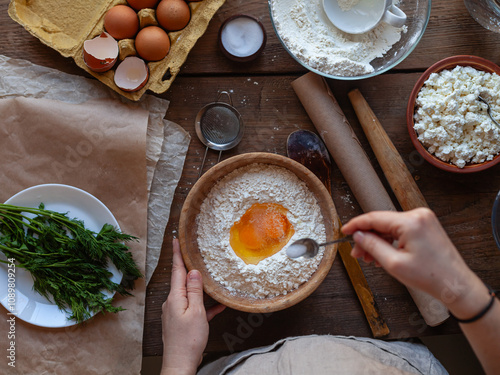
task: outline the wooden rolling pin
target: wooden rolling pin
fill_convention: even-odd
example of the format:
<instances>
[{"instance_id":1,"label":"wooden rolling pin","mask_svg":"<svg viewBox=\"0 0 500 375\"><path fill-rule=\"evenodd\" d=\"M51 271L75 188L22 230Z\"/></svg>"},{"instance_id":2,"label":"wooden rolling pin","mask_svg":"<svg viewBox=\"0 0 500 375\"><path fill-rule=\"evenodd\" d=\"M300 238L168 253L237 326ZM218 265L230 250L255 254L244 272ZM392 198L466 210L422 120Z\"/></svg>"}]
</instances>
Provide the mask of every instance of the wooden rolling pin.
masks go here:
<instances>
[{"instance_id":1,"label":"wooden rolling pin","mask_svg":"<svg viewBox=\"0 0 500 375\"><path fill-rule=\"evenodd\" d=\"M375 115L367 102L358 89L350 91L348 95L366 136L382 170L394 193L403 210L406 211L421 207L429 207L425 199L402 158ZM421 312L428 325L433 326L437 325L445 321L449 317L449 313L443 304L429 295L420 291L408 288L409 292L415 300L420 300L427 311Z\"/></svg>"},{"instance_id":2,"label":"wooden rolling pin","mask_svg":"<svg viewBox=\"0 0 500 375\"><path fill-rule=\"evenodd\" d=\"M394 205L359 142L327 84L325 79L313 73L309 73L292 82L292 86L339 168L350 187L357 201L365 212L377 210L396 210ZM441 302L422 292L409 290L412 297L426 323L432 327L443 322L449 315Z\"/></svg>"},{"instance_id":3,"label":"wooden rolling pin","mask_svg":"<svg viewBox=\"0 0 500 375\"><path fill-rule=\"evenodd\" d=\"M403 210L407 211L419 207L428 207L427 203L401 156L388 136L367 102L358 89L350 91L348 96L368 140L381 168L395 195Z\"/></svg>"}]
</instances>

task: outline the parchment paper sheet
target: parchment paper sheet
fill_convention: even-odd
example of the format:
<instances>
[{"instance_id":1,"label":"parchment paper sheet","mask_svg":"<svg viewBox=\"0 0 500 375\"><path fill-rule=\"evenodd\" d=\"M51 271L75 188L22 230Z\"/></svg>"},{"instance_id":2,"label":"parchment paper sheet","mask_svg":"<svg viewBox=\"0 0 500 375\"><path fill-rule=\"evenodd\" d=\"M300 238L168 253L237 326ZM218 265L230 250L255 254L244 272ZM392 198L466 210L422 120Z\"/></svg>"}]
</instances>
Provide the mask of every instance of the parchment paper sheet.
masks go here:
<instances>
[{"instance_id":1,"label":"parchment paper sheet","mask_svg":"<svg viewBox=\"0 0 500 375\"><path fill-rule=\"evenodd\" d=\"M69 104L45 99L15 98L0 100L0 148L2 156L0 167L0 178L2 182L0 200L4 201L17 192L30 186L46 183L58 183L71 185L89 192L102 201L115 215L123 232L132 234L140 238L140 242L129 244L139 268L144 272L147 228L147 184L145 163L146 135L148 112L139 108L131 109L116 101L110 100L81 104ZM16 320L16 372L9 371L6 360L1 361L2 373L39 374L45 372L53 374L67 374L138 373L141 363L145 289L144 279L139 279L132 297L117 297L116 303L128 310L117 314L98 315L84 325L67 329L44 329ZM7 333L9 328L4 310L0 324L0 332Z\"/></svg>"},{"instance_id":2,"label":"parchment paper sheet","mask_svg":"<svg viewBox=\"0 0 500 375\"><path fill-rule=\"evenodd\" d=\"M325 79L314 73L308 73L292 82L292 86L336 163L350 187L354 195L364 212L383 210L397 211L393 203L365 153L339 105L328 86ZM435 326L441 323L450 316L443 304L428 294L417 290L408 288L410 293L422 316L428 325Z\"/></svg>"},{"instance_id":3,"label":"parchment paper sheet","mask_svg":"<svg viewBox=\"0 0 500 375\"><path fill-rule=\"evenodd\" d=\"M150 191L147 236L143 232L140 237L148 239L146 279L150 278L158 262L173 195L181 174L190 138L188 133L174 123L164 119L168 106L168 101L147 95L138 103L132 103L112 92L97 81L66 74L53 69L38 66L27 61L12 59L0 55L0 99L17 97L53 99L76 105L85 103L84 107L98 105L122 106L115 119L126 113L127 123L132 119L140 118L139 127L143 132L144 115L147 126L146 146L147 186ZM16 343L20 345L17 351L17 366L17 374L68 374L139 373L141 364L145 281L139 281L134 298L120 298L117 302L128 310L117 315L109 314L91 319L86 326L63 329L42 329L17 320ZM14 180L10 188L4 184L6 177L2 172L3 160L0 163L0 202L28 185L57 181L53 174L51 179L46 179L35 169L25 173L20 168L16 175L20 180ZM108 200L118 200L122 197L113 184L108 184L102 195L94 188L86 188L85 183L94 183L93 178L78 182L78 178L87 175L80 171L75 177L75 183L68 183L82 188L97 196L113 211L125 232L129 223L123 223L121 215ZM78 141L87 141L86 145L92 144L108 133L90 132ZM119 175L129 168L129 163L111 167L112 173ZM1 307L0 332L7 332L5 309ZM24 166L26 159L29 165L41 161L24 155L19 161L19 167ZM13 369L4 367L7 361L0 361L0 373L12 373ZM60 162L71 153L63 146L59 151L67 153L58 157ZM99 157L96 164L104 163L107 169L110 161ZM120 161L119 152L111 152L112 160ZM80 144L80 151L86 154L85 144ZM132 160L140 163L144 158L144 149L141 158ZM38 178L36 182L28 177L31 173ZM62 177L67 168L55 173ZM0 146L0 154L4 160L3 146ZM34 146L42 146L39 138ZM0 339L0 343L6 343L5 336ZM102 124L102 118L98 118L96 124ZM135 216L137 223L145 222ZM52 129L54 134L58 134L58 129ZM5 116L1 111L0 121ZM113 138L108 145L115 144ZM53 148L50 152L56 152L58 148ZM142 243L136 246L146 246ZM128 207L130 215L130 201Z\"/></svg>"},{"instance_id":4,"label":"parchment paper sheet","mask_svg":"<svg viewBox=\"0 0 500 375\"><path fill-rule=\"evenodd\" d=\"M20 96L51 99L77 104L100 98L108 99L112 98L120 101L132 108L139 106L149 111L149 115L146 156L147 160L149 186L151 186L148 217L148 235L146 269L146 283L148 283L158 263L162 246L164 233L170 213L170 209L176 187L181 175L190 139L190 135L178 125L164 118L169 105L169 101L146 94L139 103L133 103L110 90L99 82L82 77L71 75L52 69L36 65L25 60L13 59L0 55L0 99Z\"/></svg>"}]
</instances>

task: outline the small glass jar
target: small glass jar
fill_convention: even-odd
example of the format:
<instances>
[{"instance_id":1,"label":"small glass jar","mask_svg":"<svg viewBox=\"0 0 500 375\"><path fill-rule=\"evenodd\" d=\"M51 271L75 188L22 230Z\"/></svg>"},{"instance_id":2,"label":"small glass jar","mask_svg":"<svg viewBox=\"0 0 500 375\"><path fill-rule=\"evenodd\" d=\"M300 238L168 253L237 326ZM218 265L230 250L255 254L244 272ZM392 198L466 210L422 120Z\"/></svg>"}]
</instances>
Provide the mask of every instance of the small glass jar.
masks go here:
<instances>
[{"instance_id":1,"label":"small glass jar","mask_svg":"<svg viewBox=\"0 0 500 375\"><path fill-rule=\"evenodd\" d=\"M222 24L219 30L218 38L220 47L225 56L234 61L241 62L246 62L254 60L261 54L265 47L267 38L265 29L261 22L256 18L252 16L244 14L237 14L226 19Z\"/></svg>"},{"instance_id":2,"label":"small glass jar","mask_svg":"<svg viewBox=\"0 0 500 375\"><path fill-rule=\"evenodd\" d=\"M471 16L482 26L488 30L495 32L500 33L500 0L464 0L465 5Z\"/></svg>"}]
</instances>

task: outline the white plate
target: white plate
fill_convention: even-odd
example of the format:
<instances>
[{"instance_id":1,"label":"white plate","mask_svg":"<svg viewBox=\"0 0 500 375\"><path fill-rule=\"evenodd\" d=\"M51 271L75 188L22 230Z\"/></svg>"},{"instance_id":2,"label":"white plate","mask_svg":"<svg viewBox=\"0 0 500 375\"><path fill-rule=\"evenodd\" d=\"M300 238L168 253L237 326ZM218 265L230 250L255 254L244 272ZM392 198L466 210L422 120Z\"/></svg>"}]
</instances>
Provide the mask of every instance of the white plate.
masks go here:
<instances>
[{"instance_id":1,"label":"white plate","mask_svg":"<svg viewBox=\"0 0 500 375\"><path fill-rule=\"evenodd\" d=\"M99 232L103 225L107 223L119 229L118 223L107 207L100 201L90 194L80 189L66 185L54 184L46 184L31 187L20 192L8 199L5 203L25 207L37 207L43 202L46 209L62 213L68 213L68 217L82 220L86 228L95 232ZM15 311L11 311L8 302L8 265L0 262L0 301L2 305L19 318L34 325L52 328L73 326L77 321L67 319L71 314L62 311L53 303L32 290L33 281L29 272L19 268L15 268L15 288L16 292L15 305ZM121 283L122 273L116 269L112 263L108 268L113 275L110 279L116 283ZM107 292L105 296L112 297L112 293ZM0 253L0 258L5 259L4 253Z\"/></svg>"}]
</instances>

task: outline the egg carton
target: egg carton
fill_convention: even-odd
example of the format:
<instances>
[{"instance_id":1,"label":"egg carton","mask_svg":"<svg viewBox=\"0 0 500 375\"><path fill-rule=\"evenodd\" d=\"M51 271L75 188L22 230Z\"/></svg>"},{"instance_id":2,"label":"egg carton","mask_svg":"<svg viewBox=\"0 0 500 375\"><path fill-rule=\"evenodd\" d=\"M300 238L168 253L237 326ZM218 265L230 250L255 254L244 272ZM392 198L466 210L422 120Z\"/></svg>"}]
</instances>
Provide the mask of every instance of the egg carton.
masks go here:
<instances>
[{"instance_id":1,"label":"egg carton","mask_svg":"<svg viewBox=\"0 0 500 375\"><path fill-rule=\"evenodd\" d=\"M83 58L83 45L86 40L90 40L104 32L104 16L109 9L118 4L127 4L126 0L40 0L36 1L18 0L11 0L8 11L11 18L20 24L29 32L45 44L59 52L62 56L73 58L77 65L115 91L127 98L137 102L147 90L157 93L162 93L168 90L197 40L203 35L210 21L219 8L224 4L225 0L204 0L197 2L190 2L191 18L189 23L184 29L174 32L168 32L171 44L170 51L166 57L160 61L147 63L150 73L149 80L143 88L134 92L126 92L117 87L114 82L114 70L121 60L128 56L136 53L131 40L119 41L120 52L119 60L113 69L103 73L97 73L90 70L86 65ZM154 11L148 10L147 17L140 15L142 25L154 23L155 19Z\"/></svg>"}]
</instances>

